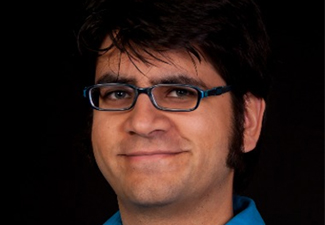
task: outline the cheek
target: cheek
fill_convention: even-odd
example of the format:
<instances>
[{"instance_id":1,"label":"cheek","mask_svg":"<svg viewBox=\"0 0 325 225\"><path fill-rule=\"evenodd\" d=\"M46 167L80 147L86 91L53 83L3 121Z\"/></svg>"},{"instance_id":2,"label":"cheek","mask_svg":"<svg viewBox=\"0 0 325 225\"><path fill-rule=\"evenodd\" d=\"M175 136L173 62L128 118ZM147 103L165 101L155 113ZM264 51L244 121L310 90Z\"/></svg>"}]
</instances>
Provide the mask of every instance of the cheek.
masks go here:
<instances>
[{"instance_id":1,"label":"cheek","mask_svg":"<svg viewBox=\"0 0 325 225\"><path fill-rule=\"evenodd\" d=\"M114 168L118 167L114 156L118 150L119 143L118 139L119 136L116 131L116 125L110 121L106 114L106 116L101 112L96 112L93 117L92 132L91 131L92 146L95 159L98 166L104 176L109 182L111 177L113 176L113 172Z\"/></svg>"},{"instance_id":2,"label":"cheek","mask_svg":"<svg viewBox=\"0 0 325 225\"><path fill-rule=\"evenodd\" d=\"M113 150L113 144L117 142L117 137L115 137L117 133L116 130L116 125L110 121L109 117L105 116L103 112L94 112L93 119L91 136L93 149L94 151L95 157L99 158L98 157L98 155L101 155L101 157L107 158L105 155L113 153L112 148Z\"/></svg>"},{"instance_id":3,"label":"cheek","mask_svg":"<svg viewBox=\"0 0 325 225\"><path fill-rule=\"evenodd\" d=\"M191 178L196 182L201 181L199 182L203 185L213 180L217 181L221 179L224 179L230 174L227 165L227 160L229 152L229 148L231 139L231 119L230 114L224 115L223 119L219 110L219 113L214 112L210 115L202 112L199 112L197 116L188 116L188 118L184 116L174 121L179 129L178 131L182 138L187 140L187 143L190 143L192 158L190 169Z\"/></svg>"},{"instance_id":4,"label":"cheek","mask_svg":"<svg viewBox=\"0 0 325 225\"><path fill-rule=\"evenodd\" d=\"M214 115L208 115L202 116L202 114L195 117L196 116L186 117L181 117L174 121L177 125L178 129L182 137L188 140L193 144L199 149L203 151L208 152L212 149L228 148L228 145L230 138L231 125L230 118L222 118L216 114Z\"/></svg>"},{"instance_id":5,"label":"cheek","mask_svg":"<svg viewBox=\"0 0 325 225\"><path fill-rule=\"evenodd\" d=\"M230 104L208 104L202 104L202 109L191 112L194 113L187 118L179 118L179 121L183 119L188 121L184 121L182 126L186 127L185 131L189 132L193 132L193 135L203 137L203 140L220 139L226 139L230 136L231 132L232 122L232 110ZM203 107L203 106L209 105L209 107ZM218 100L223 100L222 98ZM221 103L221 101L217 102Z\"/></svg>"},{"instance_id":6,"label":"cheek","mask_svg":"<svg viewBox=\"0 0 325 225\"><path fill-rule=\"evenodd\" d=\"M210 160L212 156L219 159L226 160L229 150L230 143L232 134L232 115L231 104L229 104L229 99L222 99L211 99L215 101L218 100L217 104L207 103L209 104L202 104L202 107L197 110L186 116L181 116L174 122L178 124L179 131L186 139L190 140L195 147L196 151L196 154L200 154L201 156L206 158L206 160ZM210 107L214 105L216 107Z\"/></svg>"}]
</instances>

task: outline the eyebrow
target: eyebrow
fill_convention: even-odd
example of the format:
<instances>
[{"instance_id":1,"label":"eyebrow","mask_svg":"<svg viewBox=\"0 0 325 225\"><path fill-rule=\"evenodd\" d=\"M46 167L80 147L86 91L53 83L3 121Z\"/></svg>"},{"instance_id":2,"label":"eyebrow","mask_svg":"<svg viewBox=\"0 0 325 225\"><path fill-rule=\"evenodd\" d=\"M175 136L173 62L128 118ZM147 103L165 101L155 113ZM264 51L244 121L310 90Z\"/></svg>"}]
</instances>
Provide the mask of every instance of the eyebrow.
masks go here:
<instances>
[{"instance_id":1,"label":"eyebrow","mask_svg":"<svg viewBox=\"0 0 325 225\"><path fill-rule=\"evenodd\" d=\"M133 77L132 79L128 78L122 77L119 75L114 74L110 73L104 73L96 82L96 84L111 83L124 83L135 84L136 82L136 81Z\"/></svg>"},{"instance_id":2,"label":"eyebrow","mask_svg":"<svg viewBox=\"0 0 325 225\"><path fill-rule=\"evenodd\" d=\"M187 84L200 87L201 88L207 88L207 86L204 82L199 79L195 79L191 77L181 74L178 74L174 75L168 75L162 79L158 82L156 83L167 84Z\"/></svg>"},{"instance_id":3,"label":"eyebrow","mask_svg":"<svg viewBox=\"0 0 325 225\"><path fill-rule=\"evenodd\" d=\"M208 88L206 84L204 82L199 79L195 79L186 75L182 74L170 74L172 75L167 75L160 79L156 79L149 82L153 85L158 84L187 84L197 86L201 88L206 89ZM135 78L127 78L120 74L118 75L110 73L104 73L96 82L96 84L111 83L123 83L136 85L136 83L137 83Z\"/></svg>"}]
</instances>

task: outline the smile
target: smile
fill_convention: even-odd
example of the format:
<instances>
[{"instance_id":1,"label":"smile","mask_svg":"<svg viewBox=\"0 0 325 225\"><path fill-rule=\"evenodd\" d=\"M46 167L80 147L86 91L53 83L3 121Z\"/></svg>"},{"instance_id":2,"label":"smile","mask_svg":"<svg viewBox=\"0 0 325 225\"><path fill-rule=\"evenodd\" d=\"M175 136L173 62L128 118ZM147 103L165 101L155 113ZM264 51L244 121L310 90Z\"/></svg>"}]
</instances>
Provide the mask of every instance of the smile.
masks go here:
<instances>
[{"instance_id":1,"label":"smile","mask_svg":"<svg viewBox=\"0 0 325 225\"><path fill-rule=\"evenodd\" d=\"M185 153L185 151L182 151L178 152L141 152L126 154L121 154L120 156L126 157L125 158L133 161L133 160L137 161L142 160L151 160L149 161L155 160L159 160L171 158L179 155L183 153Z\"/></svg>"}]
</instances>

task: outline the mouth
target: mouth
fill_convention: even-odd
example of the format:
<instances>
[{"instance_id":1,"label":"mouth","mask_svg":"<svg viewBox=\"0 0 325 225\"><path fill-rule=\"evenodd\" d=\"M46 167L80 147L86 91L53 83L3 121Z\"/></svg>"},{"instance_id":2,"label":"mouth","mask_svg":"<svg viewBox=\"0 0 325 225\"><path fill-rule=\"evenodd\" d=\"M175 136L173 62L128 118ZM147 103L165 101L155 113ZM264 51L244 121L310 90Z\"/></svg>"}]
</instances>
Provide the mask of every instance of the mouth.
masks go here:
<instances>
[{"instance_id":1,"label":"mouth","mask_svg":"<svg viewBox=\"0 0 325 225\"><path fill-rule=\"evenodd\" d=\"M185 151L171 152L163 152L159 151L157 152L137 152L126 154L121 154L119 155L126 158L126 159L139 161L140 160L160 160L174 157L179 155L183 153L185 153Z\"/></svg>"}]
</instances>

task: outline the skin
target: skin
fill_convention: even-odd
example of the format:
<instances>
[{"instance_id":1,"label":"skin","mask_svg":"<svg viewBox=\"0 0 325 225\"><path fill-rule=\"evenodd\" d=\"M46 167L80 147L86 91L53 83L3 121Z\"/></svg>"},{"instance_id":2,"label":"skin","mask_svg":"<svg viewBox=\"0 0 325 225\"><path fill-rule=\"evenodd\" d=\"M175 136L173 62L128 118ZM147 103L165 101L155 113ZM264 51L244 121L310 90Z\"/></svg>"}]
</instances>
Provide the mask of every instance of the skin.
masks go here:
<instances>
[{"instance_id":1,"label":"skin","mask_svg":"<svg viewBox=\"0 0 325 225\"><path fill-rule=\"evenodd\" d=\"M132 110L121 112L113 112L93 111L92 141L95 158L100 170L117 194L123 225L150 224L224 224L233 216L232 201L232 190L234 171L225 164L229 150L233 117L230 92L219 96L208 97L202 100L199 107L195 111L189 112L167 112L156 109L152 104L148 96L144 94L140 95L135 106ZM111 50L98 58L95 82L109 82L124 81L140 87L146 87L160 83L167 79L177 83L184 82L198 86L203 89L207 89L217 86L225 85L224 81L210 63L195 61L196 69L189 54L181 51L169 51L163 54L171 63L164 63L151 58L152 65L145 64L139 61L135 61L137 69L125 54L119 55L117 50ZM255 127L254 131L260 129L259 122L263 108L263 103L250 96L246 97L252 104L251 111L258 116L249 115L245 117L249 122L246 128ZM244 145L245 152L251 150L258 138L259 131L251 133L258 137L246 138ZM108 38L103 44L104 47L111 42Z\"/></svg>"}]
</instances>

